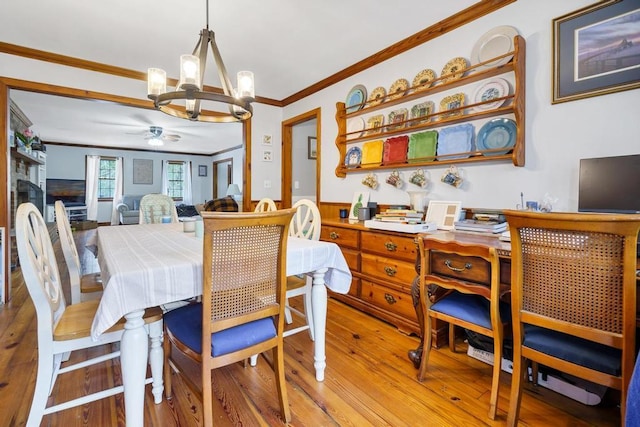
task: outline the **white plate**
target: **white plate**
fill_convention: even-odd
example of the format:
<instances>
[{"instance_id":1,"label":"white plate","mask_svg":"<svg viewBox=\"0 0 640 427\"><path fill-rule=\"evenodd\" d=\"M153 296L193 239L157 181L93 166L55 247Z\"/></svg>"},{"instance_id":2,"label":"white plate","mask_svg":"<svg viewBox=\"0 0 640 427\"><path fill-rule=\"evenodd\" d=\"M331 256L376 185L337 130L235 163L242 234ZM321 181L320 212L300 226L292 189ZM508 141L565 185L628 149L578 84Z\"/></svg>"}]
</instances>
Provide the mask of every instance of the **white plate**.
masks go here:
<instances>
[{"instance_id":1,"label":"white plate","mask_svg":"<svg viewBox=\"0 0 640 427\"><path fill-rule=\"evenodd\" d=\"M508 82L502 78L494 78L484 82L478 86L474 93L472 103L478 103L504 97L510 94L510 87ZM504 99L499 101L489 102L475 106L474 109L480 111L494 109L503 105L508 100Z\"/></svg>"},{"instance_id":2,"label":"white plate","mask_svg":"<svg viewBox=\"0 0 640 427\"><path fill-rule=\"evenodd\" d=\"M500 26L492 29L486 33L477 41L472 50L471 57L471 63L474 65L486 61L514 50L514 37L519 33L513 26ZM514 55L509 55L498 60L476 67L477 71L484 69L495 67L508 63Z\"/></svg>"},{"instance_id":3,"label":"white plate","mask_svg":"<svg viewBox=\"0 0 640 427\"><path fill-rule=\"evenodd\" d=\"M347 133L346 137L349 141L349 139L353 139L362 136L363 131L365 128L365 120L361 117L354 117L356 118L351 118L347 120L346 129Z\"/></svg>"}]
</instances>

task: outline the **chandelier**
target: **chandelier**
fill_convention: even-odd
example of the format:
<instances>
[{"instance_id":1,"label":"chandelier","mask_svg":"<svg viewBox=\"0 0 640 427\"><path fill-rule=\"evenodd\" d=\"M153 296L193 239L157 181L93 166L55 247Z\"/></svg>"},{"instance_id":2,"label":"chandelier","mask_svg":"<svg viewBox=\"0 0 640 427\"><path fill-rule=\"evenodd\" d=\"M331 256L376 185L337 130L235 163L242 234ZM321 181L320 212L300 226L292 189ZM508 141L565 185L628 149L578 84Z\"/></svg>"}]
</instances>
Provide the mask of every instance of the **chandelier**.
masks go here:
<instances>
[{"instance_id":1,"label":"chandelier","mask_svg":"<svg viewBox=\"0 0 640 427\"><path fill-rule=\"evenodd\" d=\"M253 113L251 102L255 101L253 72L247 71L241 71L237 73L237 89L233 88L215 41L214 32L209 29L209 4L207 0L206 5L206 27L200 33L200 37L191 55L180 55L180 78L174 91L167 91L166 72L158 68L148 68L148 96L154 103L155 108L167 114L177 117L194 121L213 122L239 122L249 119ZM204 90L203 82L205 71L208 48L210 46L212 51L223 93L209 92ZM212 115L201 114L201 105L204 101L209 101L215 103L227 104L229 112ZM171 103L180 100L184 100L184 107Z\"/></svg>"}]
</instances>

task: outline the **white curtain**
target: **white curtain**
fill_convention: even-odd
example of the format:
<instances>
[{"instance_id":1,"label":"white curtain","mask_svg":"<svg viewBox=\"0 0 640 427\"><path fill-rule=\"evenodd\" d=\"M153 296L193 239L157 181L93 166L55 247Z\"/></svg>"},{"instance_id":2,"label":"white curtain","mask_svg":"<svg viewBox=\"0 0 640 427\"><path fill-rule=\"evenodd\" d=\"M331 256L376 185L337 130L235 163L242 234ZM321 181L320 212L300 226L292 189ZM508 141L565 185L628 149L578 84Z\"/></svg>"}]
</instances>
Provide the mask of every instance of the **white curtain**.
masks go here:
<instances>
[{"instance_id":1,"label":"white curtain","mask_svg":"<svg viewBox=\"0 0 640 427\"><path fill-rule=\"evenodd\" d=\"M111 225L119 225L119 213L117 209L117 205L121 202L123 195L123 159L119 156L115 161L115 186L114 190L112 206Z\"/></svg>"},{"instance_id":2,"label":"white curtain","mask_svg":"<svg viewBox=\"0 0 640 427\"><path fill-rule=\"evenodd\" d=\"M183 165L183 177L184 181L183 190L183 203L187 205L192 205L192 198L193 200L192 193L192 166L190 161L186 161Z\"/></svg>"},{"instance_id":3,"label":"white curtain","mask_svg":"<svg viewBox=\"0 0 640 427\"><path fill-rule=\"evenodd\" d=\"M98 209L98 182L99 178L100 156L88 155L86 158L86 196L87 216L87 220L97 221Z\"/></svg>"},{"instance_id":4,"label":"white curtain","mask_svg":"<svg viewBox=\"0 0 640 427\"><path fill-rule=\"evenodd\" d=\"M168 175L169 165L169 161L167 160L163 160L162 163L162 194L168 195L169 182Z\"/></svg>"}]
</instances>

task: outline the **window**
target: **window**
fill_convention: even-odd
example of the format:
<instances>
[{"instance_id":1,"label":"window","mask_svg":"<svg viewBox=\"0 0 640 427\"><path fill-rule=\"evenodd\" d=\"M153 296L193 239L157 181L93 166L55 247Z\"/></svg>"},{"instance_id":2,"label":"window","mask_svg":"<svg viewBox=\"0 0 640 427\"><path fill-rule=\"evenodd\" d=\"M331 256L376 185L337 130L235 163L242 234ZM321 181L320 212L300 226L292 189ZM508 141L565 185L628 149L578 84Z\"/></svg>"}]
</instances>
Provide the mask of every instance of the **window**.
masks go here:
<instances>
[{"instance_id":1,"label":"window","mask_svg":"<svg viewBox=\"0 0 640 427\"><path fill-rule=\"evenodd\" d=\"M167 194L175 200L182 200L184 195L183 191L184 187L184 162L174 161L168 161L167 178Z\"/></svg>"},{"instance_id":2,"label":"window","mask_svg":"<svg viewBox=\"0 0 640 427\"><path fill-rule=\"evenodd\" d=\"M115 193L116 173L116 158L106 157L100 157L98 183L98 200L113 199Z\"/></svg>"}]
</instances>

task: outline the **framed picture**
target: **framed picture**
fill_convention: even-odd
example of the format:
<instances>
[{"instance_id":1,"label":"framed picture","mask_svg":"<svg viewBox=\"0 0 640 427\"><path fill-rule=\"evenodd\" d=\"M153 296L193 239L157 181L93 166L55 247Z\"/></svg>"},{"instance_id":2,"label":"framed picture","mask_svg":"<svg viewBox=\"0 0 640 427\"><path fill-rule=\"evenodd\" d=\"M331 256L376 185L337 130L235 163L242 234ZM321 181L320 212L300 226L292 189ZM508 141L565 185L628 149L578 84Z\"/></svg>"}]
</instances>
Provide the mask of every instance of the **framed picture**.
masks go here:
<instances>
[{"instance_id":1,"label":"framed picture","mask_svg":"<svg viewBox=\"0 0 640 427\"><path fill-rule=\"evenodd\" d=\"M270 135L263 135L262 145L266 145L271 146L272 144L272 136Z\"/></svg>"},{"instance_id":2,"label":"framed picture","mask_svg":"<svg viewBox=\"0 0 640 427\"><path fill-rule=\"evenodd\" d=\"M349 215L349 219L354 220L358 220L358 215L359 209L363 207L367 207L370 195L370 192L355 192L352 203L350 208Z\"/></svg>"},{"instance_id":3,"label":"framed picture","mask_svg":"<svg viewBox=\"0 0 640 427\"><path fill-rule=\"evenodd\" d=\"M272 162L273 158L273 154L272 150L263 150L262 153L262 161L265 162Z\"/></svg>"},{"instance_id":4,"label":"framed picture","mask_svg":"<svg viewBox=\"0 0 640 427\"><path fill-rule=\"evenodd\" d=\"M153 160L147 159L133 159L133 184L153 184Z\"/></svg>"},{"instance_id":5,"label":"framed picture","mask_svg":"<svg viewBox=\"0 0 640 427\"><path fill-rule=\"evenodd\" d=\"M637 49L640 44L640 27L637 23L640 19L640 8L636 0L607 0L578 10L553 20L553 83L552 104L611 93L640 87L640 56Z\"/></svg>"},{"instance_id":6,"label":"framed picture","mask_svg":"<svg viewBox=\"0 0 640 427\"><path fill-rule=\"evenodd\" d=\"M308 159L317 159L317 138L315 137L308 137Z\"/></svg>"},{"instance_id":7,"label":"framed picture","mask_svg":"<svg viewBox=\"0 0 640 427\"><path fill-rule=\"evenodd\" d=\"M461 209L461 201L438 201L430 200L427 209L426 222L432 222L436 223L438 229L450 230L454 229L454 223L459 220Z\"/></svg>"},{"instance_id":8,"label":"framed picture","mask_svg":"<svg viewBox=\"0 0 640 427\"><path fill-rule=\"evenodd\" d=\"M205 165L199 165L198 168L198 176L205 177L207 176L207 166Z\"/></svg>"}]
</instances>

